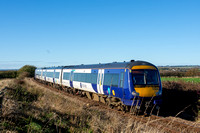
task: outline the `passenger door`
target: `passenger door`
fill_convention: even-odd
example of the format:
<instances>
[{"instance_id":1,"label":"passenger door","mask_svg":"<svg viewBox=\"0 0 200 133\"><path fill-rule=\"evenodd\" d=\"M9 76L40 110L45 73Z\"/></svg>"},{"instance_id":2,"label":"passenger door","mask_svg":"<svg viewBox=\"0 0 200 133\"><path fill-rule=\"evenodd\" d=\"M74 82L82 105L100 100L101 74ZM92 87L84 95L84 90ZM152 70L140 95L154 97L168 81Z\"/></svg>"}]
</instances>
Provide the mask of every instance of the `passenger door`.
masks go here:
<instances>
[{"instance_id":1,"label":"passenger door","mask_svg":"<svg viewBox=\"0 0 200 133\"><path fill-rule=\"evenodd\" d=\"M73 82L74 74L74 70L72 70L70 76L70 85L73 89Z\"/></svg>"},{"instance_id":2,"label":"passenger door","mask_svg":"<svg viewBox=\"0 0 200 133\"><path fill-rule=\"evenodd\" d=\"M99 94L104 94L103 89L104 75L104 69L99 69L98 72L97 85L97 90Z\"/></svg>"}]
</instances>

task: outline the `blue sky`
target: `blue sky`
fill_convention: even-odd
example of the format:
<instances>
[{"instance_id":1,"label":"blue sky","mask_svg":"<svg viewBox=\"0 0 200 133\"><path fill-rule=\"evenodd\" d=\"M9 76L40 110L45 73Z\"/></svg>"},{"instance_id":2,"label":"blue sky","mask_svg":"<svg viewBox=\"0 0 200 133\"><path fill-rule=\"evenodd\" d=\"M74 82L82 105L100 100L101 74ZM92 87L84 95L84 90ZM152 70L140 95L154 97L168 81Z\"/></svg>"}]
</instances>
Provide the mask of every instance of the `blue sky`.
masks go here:
<instances>
[{"instance_id":1,"label":"blue sky","mask_svg":"<svg viewBox=\"0 0 200 133\"><path fill-rule=\"evenodd\" d=\"M34 65L38 67L65 65L90 64L100 63L128 61L132 59L148 61L156 65L200 65L200 0L0 0L0 69L8 69L19 68L27 64Z\"/></svg>"}]
</instances>

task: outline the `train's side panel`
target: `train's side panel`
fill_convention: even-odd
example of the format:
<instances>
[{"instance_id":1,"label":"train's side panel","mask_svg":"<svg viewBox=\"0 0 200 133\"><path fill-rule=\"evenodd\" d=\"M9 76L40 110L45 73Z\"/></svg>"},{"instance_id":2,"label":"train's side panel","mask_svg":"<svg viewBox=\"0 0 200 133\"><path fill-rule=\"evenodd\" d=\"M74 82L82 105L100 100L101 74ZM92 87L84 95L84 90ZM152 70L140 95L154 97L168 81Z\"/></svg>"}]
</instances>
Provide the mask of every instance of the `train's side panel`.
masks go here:
<instances>
[{"instance_id":1,"label":"train's side panel","mask_svg":"<svg viewBox=\"0 0 200 133\"><path fill-rule=\"evenodd\" d=\"M46 81L49 82L53 83L54 81L54 70L52 69L47 69L46 72Z\"/></svg>"},{"instance_id":2,"label":"train's side panel","mask_svg":"<svg viewBox=\"0 0 200 133\"><path fill-rule=\"evenodd\" d=\"M143 88L136 87L139 85L133 83L133 78L135 78L133 75L133 70L142 69L154 69L158 70L155 66L150 64L151 63L139 62L134 63L136 64L131 64L132 67L126 66L130 64L126 63L120 67L116 66L117 64L113 63L111 67L107 66L103 67L100 64L99 67L93 67L89 66L87 67L83 66L63 67L57 67L40 69L36 69L35 73L35 78L45 81L57 84L82 90L109 96L114 97L120 98L123 104L128 105L136 105L137 102L141 102L141 99L148 98L150 98L152 90L156 88L153 86L147 87L150 85L146 85L145 84ZM160 75L158 75L159 79L159 91L154 91L155 93L154 95L158 100L154 100L155 103L160 103L159 98L162 94L162 88L161 84ZM146 92L150 95L144 95L142 94L146 94ZM74 68L80 68L78 69L72 69ZM93 69L87 69L89 68L95 68ZM140 65L143 64L145 65ZM104 68L106 67L107 69ZM101 69L96 69L99 68Z\"/></svg>"},{"instance_id":3,"label":"train's side panel","mask_svg":"<svg viewBox=\"0 0 200 133\"><path fill-rule=\"evenodd\" d=\"M37 79L41 79L42 70L40 69L36 69L35 72L35 78Z\"/></svg>"},{"instance_id":4,"label":"train's side panel","mask_svg":"<svg viewBox=\"0 0 200 133\"><path fill-rule=\"evenodd\" d=\"M73 86L74 88L82 90L91 92L95 92L93 88L91 83L85 82L81 82L80 79L81 81L80 77L82 77L79 75L87 74L91 74L92 70L90 69L76 69L75 71L74 69L73 75L74 73L74 77ZM85 78L87 78L86 76Z\"/></svg>"},{"instance_id":5,"label":"train's side panel","mask_svg":"<svg viewBox=\"0 0 200 133\"><path fill-rule=\"evenodd\" d=\"M62 79L62 85L66 86L71 87L82 90L96 93L96 91L95 84L86 82L82 80L85 79L85 81L87 77L81 77L87 74L92 74L96 72L91 69L65 69L63 70ZM96 81L96 79L93 80Z\"/></svg>"},{"instance_id":6,"label":"train's side panel","mask_svg":"<svg viewBox=\"0 0 200 133\"><path fill-rule=\"evenodd\" d=\"M125 73L125 69L105 69L104 76L104 82L103 86L104 94L107 95L120 98L123 98L123 93L124 83Z\"/></svg>"},{"instance_id":7,"label":"train's side panel","mask_svg":"<svg viewBox=\"0 0 200 133\"><path fill-rule=\"evenodd\" d=\"M101 86L102 86L104 95L108 95L116 97L123 98L123 90L125 84L127 87L127 84L125 83L126 75L125 69L104 69L104 73L102 79L102 81L99 77L98 78L100 69L65 69L63 70L62 79L62 85L75 88L78 89L95 93L99 93L98 87ZM90 79L93 81L87 82L81 81L81 76L84 76L83 74L91 74L96 78ZM70 85L70 80L73 83L71 84ZM89 77L85 77L83 78L87 78ZM73 74L72 72L73 70ZM100 94L102 94L101 92ZM88 75L85 75L86 76ZM72 85L74 86L71 86Z\"/></svg>"},{"instance_id":8,"label":"train's side panel","mask_svg":"<svg viewBox=\"0 0 200 133\"><path fill-rule=\"evenodd\" d=\"M46 81L46 69L42 69L41 80Z\"/></svg>"},{"instance_id":9,"label":"train's side panel","mask_svg":"<svg viewBox=\"0 0 200 133\"><path fill-rule=\"evenodd\" d=\"M131 73L130 75L131 70L127 69L126 69L125 73L125 77L124 81L125 79L124 86L124 92L123 90L124 95L123 99L120 100L124 103L122 104L129 105L135 104L133 105L135 105L137 101L134 101L134 104L133 102L134 97L133 94L135 92L133 88L134 88L132 82L131 77Z\"/></svg>"},{"instance_id":10,"label":"train's side panel","mask_svg":"<svg viewBox=\"0 0 200 133\"><path fill-rule=\"evenodd\" d=\"M62 80L62 85L65 86L70 87L70 74L72 70L73 69L63 69Z\"/></svg>"},{"instance_id":11,"label":"train's side panel","mask_svg":"<svg viewBox=\"0 0 200 133\"><path fill-rule=\"evenodd\" d=\"M55 84L61 84L61 77L62 73L61 75L62 69L54 69L54 80Z\"/></svg>"},{"instance_id":12,"label":"train's side panel","mask_svg":"<svg viewBox=\"0 0 200 133\"><path fill-rule=\"evenodd\" d=\"M96 93L98 93L97 86L97 79L98 77L96 75L96 78L94 78L94 83L91 84L93 89L95 92ZM92 69L91 72L92 74L96 74L97 75L98 73L98 69Z\"/></svg>"}]
</instances>

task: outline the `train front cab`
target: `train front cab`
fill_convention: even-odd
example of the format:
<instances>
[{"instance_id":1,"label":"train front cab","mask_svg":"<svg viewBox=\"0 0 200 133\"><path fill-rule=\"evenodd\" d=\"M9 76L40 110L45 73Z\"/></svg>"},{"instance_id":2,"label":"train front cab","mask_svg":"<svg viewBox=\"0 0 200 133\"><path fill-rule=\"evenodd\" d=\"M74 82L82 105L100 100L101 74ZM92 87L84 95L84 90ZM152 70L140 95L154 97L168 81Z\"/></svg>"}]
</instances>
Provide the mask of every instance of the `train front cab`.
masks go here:
<instances>
[{"instance_id":1,"label":"train front cab","mask_svg":"<svg viewBox=\"0 0 200 133\"><path fill-rule=\"evenodd\" d=\"M147 108L149 106L154 106L158 108L160 105L162 101L161 97L162 93L162 88L160 76L159 72L157 68L157 67L149 65L140 65L136 66L133 66L130 73L130 82L132 85L133 89L132 91L133 99L136 99L140 102L137 102L138 106Z\"/></svg>"}]
</instances>

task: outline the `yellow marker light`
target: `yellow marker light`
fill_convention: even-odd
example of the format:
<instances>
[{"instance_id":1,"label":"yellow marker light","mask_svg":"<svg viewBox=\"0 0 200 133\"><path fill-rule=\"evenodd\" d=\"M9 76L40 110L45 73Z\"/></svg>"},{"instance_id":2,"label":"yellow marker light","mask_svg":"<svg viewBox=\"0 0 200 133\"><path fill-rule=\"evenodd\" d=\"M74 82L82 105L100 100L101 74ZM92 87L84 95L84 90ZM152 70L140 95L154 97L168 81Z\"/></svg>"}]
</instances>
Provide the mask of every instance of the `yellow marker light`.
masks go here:
<instances>
[{"instance_id":1,"label":"yellow marker light","mask_svg":"<svg viewBox=\"0 0 200 133\"><path fill-rule=\"evenodd\" d=\"M138 65L140 66L133 66L132 69L152 69L157 70L154 66L142 65Z\"/></svg>"},{"instance_id":2,"label":"yellow marker light","mask_svg":"<svg viewBox=\"0 0 200 133\"><path fill-rule=\"evenodd\" d=\"M113 89L112 91L113 95L115 95L115 91Z\"/></svg>"}]
</instances>

